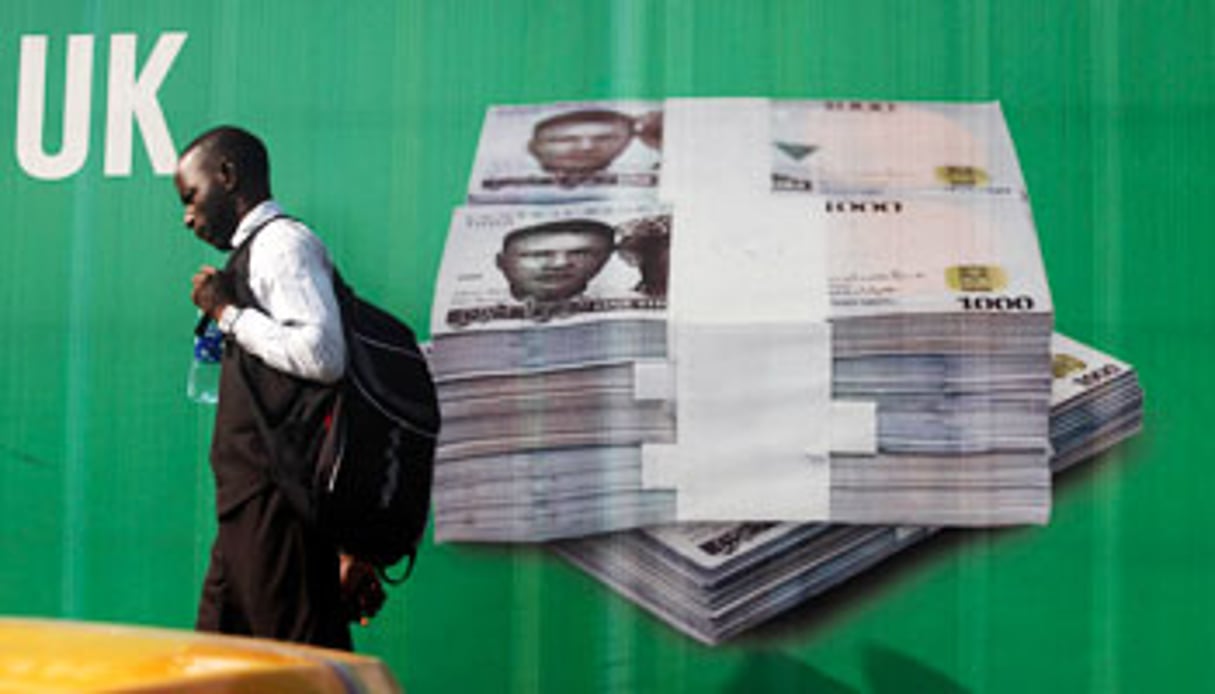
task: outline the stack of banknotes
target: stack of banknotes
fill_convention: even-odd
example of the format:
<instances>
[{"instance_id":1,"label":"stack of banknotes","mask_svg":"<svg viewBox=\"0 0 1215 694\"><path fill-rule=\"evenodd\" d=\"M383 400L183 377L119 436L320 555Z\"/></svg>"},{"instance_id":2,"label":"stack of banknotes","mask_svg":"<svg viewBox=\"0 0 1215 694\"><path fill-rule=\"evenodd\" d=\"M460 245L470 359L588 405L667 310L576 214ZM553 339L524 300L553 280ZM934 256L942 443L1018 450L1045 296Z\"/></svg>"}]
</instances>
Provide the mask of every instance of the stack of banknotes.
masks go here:
<instances>
[{"instance_id":1,"label":"stack of banknotes","mask_svg":"<svg viewBox=\"0 0 1215 694\"><path fill-rule=\"evenodd\" d=\"M846 580L937 531L932 526L768 523L671 524L553 543L553 550L604 583L686 634L708 644L718 643L756 626ZM1056 334L1053 340L1053 380L1050 433L1055 452L1051 468L1056 472L1097 454L1139 431L1143 413L1143 393L1133 368L1115 358Z\"/></svg>"},{"instance_id":2,"label":"stack of banknotes","mask_svg":"<svg viewBox=\"0 0 1215 694\"><path fill-rule=\"evenodd\" d=\"M685 201L664 194L664 176L675 171L686 184L689 164L673 151L663 152L664 114L691 104L710 115L718 103L711 100L600 102L491 107L487 115L469 189L469 203L454 213L434 296L431 356L444 416L435 481L436 537L440 540L535 542L682 521L678 492L648 478L645 446L680 442L680 404L670 385L678 351L671 345L682 316L672 312L668 294L680 292L674 268L701 260L681 256L675 238L693 228ZM763 101L762 145L748 161L760 161L766 193L801 206L805 215L787 232L824 238L831 397L839 403L872 407L871 445L832 450L824 476L828 501L811 521L976 526L1046 521L1050 500L1051 299L1023 179L1003 116L996 104L810 101ZM722 367L745 373L754 363L742 352ZM1079 419L1069 425L1082 437L1093 422ZM750 231L743 225L730 231L744 244ZM692 142L710 152L721 142ZM681 135L670 123L667 141ZM739 433L722 427L723 441ZM755 404L777 410L782 402Z\"/></svg>"}]
</instances>

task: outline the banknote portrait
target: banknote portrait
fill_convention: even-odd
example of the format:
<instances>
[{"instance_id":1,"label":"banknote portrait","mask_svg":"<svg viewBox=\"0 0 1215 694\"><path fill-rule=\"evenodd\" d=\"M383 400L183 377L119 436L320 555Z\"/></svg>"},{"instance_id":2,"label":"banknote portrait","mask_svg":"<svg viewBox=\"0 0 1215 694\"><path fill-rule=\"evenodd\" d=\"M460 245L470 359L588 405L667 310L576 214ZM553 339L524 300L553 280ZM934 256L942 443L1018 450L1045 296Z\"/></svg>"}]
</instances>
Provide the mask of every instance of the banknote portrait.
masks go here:
<instances>
[{"instance_id":1,"label":"banknote portrait","mask_svg":"<svg viewBox=\"0 0 1215 694\"><path fill-rule=\"evenodd\" d=\"M571 206L475 206L459 209L454 216L436 290L435 332L471 329L517 329L535 324L565 323L622 316L665 319L671 221L670 209L655 203L602 203Z\"/></svg>"},{"instance_id":2,"label":"banknote portrait","mask_svg":"<svg viewBox=\"0 0 1215 694\"><path fill-rule=\"evenodd\" d=\"M653 196L658 180L661 157L662 112L660 102L579 102L530 106L494 106L488 111L468 193L472 202L555 202L628 197Z\"/></svg>"},{"instance_id":3,"label":"banknote portrait","mask_svg":"<svg viewBox=\"0 0 1215 694\"><path fill-rule=\"evenodd\" d=\"M583 293L591 279L600 272L613 252L615 229L597 220L576 218L546 222L512 230L504 237L502 247L496 257L496 264L509 284L512 297L520 301L551 302L569 300Z\"/></svg>"},{"instance_id":4,"label":"banknote portrait","mask_svg":"<svg viewBox=\"0 0 1215 694\"><path fill-rule=\"evenodd\" d=\"M534 125L532 135L528 142L528 151L546 172L573 183L607 169L628 146L634 134L635 124L633 118L618 111L601 109L580 109L545 118Z\"/></svg>"}]
</instances>

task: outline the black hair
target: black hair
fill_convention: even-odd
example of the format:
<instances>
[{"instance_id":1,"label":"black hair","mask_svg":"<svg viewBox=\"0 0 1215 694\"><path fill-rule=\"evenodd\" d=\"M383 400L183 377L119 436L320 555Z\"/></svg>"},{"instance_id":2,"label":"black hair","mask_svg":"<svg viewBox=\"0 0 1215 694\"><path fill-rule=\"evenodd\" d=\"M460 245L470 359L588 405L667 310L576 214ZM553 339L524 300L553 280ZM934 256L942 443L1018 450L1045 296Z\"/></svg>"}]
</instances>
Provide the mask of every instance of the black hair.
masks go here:
<instances>
[{"instance_id":1,"label":"black hair","mask_svg":"<svg viewBox=\"0 0 1215 694\"><path fill-rule=\"evenodd\" d=\"M586 109L566 112L549 117L536 123L533 128L533 137L538 136L540 132L546 128L570 124L591 123L610 123L622 125L630 134L636 125L633 117L616 111L601 109Z\"/></svg>"},{"instance_id":2,"label":"black hair","mask_svg":"<svg viewBox=\"0 0 1215 694\"><path fill-rule=\"evenodd\" d=\"M526 237L554 233L590 233L600 236L605 239L609 247L614 247L615 229L608 224L595 220L578 218L553 221L516 229L507 234L503 239L502 247L504 251L515 241Z\"/></svg>"},{"instance_id":3,"label":"black hair","mask_svg":"<svg viewBox=\"0 0 1215 694\"><path fill-rule=\"evenodd\" d=\"M233 126L219 126L205 132L194 139L183 151L183 155L193 150L198 150L206 157L204 161L213 164L221 157L231 160L235 165L240 176L253 188L269 188L269 161L266 147L259 138L244 129Z\"/></svg>"}]
</instances>

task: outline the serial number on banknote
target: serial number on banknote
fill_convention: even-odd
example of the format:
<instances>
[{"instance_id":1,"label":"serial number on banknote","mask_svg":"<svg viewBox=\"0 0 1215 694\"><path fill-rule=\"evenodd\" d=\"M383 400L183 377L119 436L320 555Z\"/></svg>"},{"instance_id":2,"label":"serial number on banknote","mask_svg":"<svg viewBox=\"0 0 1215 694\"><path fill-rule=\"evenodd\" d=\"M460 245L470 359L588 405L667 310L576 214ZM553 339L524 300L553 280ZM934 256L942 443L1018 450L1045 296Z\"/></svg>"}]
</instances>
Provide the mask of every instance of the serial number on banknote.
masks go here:
<instances>
[{"instance_id":1,"label":"serial number on banknote","mask_svg":"<svg viewBox=\"0 0 1215 694\"><path fill-rule=\"evenodd\" d=\"M1016 297L1004 296L962 296L957 298L964 311L970 311L1001 312L1030 311L1034 309L1035 303L1032 297L1027 295L1021 295Z\"/></svg>"},{"instance_id":2,"label":"serial number on banknote","mask_svg":"<svg viewBox=\"0 0 1215 694\"><path fill-rule=\"evenodd\" d=\"M700 549L706 553L713 556L730 555L736 552L742 543L777 525L777 523L749 523L740 525L699 545Z\"/></svg>"}]
</instances>

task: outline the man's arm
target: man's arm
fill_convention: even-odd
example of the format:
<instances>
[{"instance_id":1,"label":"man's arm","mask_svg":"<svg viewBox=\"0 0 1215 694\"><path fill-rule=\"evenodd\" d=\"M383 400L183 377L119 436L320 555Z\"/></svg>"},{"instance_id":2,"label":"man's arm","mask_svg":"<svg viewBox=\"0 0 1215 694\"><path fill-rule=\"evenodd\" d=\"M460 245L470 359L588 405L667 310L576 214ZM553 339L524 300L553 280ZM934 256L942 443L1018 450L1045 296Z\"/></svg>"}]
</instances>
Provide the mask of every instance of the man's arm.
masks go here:
<instances>
[{"instance_id":1,"label":"man's arm","mask_svg":"<svg viewBox=\"0 0 1215 694\"><path fill-rule=\"evenodd\" d=\"M224 310L235 302L235 298L231 277L209 265L204 265L192 278L192 285L191 300L209 318L218 322ZM196 335L200 336L205 323L201 322L195 329Z\"/></svg>"},{"instance_id":2,"label":"man's arm","mask_svg":"<svg viewBox=\"0 0 1215 694\"><path fill-rule=\"evenodd\" d=\"M243 348L261 359L270 367L306 379L329 383L339 380L345 371L346 352L339 307L332 281L332 265L323 244L301 224L292 220L277 220L263 229L252 243L249 260L249 286L260 307L237 308L231 305L221 312L220 329L230 333Z\"/></svg>"}]
</instances>

